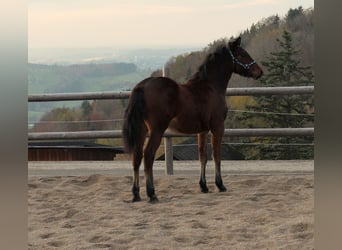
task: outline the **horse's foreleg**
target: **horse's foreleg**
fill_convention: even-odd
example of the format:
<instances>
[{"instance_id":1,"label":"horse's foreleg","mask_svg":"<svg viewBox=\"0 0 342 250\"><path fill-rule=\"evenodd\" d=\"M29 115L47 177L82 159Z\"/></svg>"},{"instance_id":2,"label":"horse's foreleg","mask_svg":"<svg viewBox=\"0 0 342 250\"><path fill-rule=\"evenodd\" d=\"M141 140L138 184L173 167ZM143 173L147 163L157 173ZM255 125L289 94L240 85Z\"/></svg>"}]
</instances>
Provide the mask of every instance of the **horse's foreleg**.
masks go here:
<instances>
[{"instance_id":1,"label":"horse's foreleg","mask_svg":"<svg viewBox=\"0 0 342 250\"><path fill-rule=\"evenodd\" d=\"M147 145L144 151L144 167L146 182L146 191L149 198L150 198L150 202L154 202L158 201L157 196L156 198L153 179L153 164L155 156L156 151L160 145L163 133L164 132L157 132L151 131L151 134Z\"/></svg>"},{"instance_id":2,"label":"horse's foreleg","mask_svg":"<svg viewBox=\"0 0 342 250\"><path fill-rule=\"evenodd\" d=\"M213 157L215 164L215 183L220 192L224 192L228 190L226 188L223 184L223 183L221 175L221 147L222 139L224 131L224 128L212 132L211 140L212 144Z\"/></svg>"},{"instance_id":3,"label":"horse's foreleg","mask_svg":"<svg viewBox=\"0 0 342 250\"><path fill-rule=\"evenodd\" d=\"M208 193L208 188L206 182L206 176L205 171L206 173L207 155L207 148L208 132L202 132L197 135L198 139L198 150L199 158L201 166L200 176L200 180L199 182L201 190L204 193Z\"/></svg>"}]
</instances>

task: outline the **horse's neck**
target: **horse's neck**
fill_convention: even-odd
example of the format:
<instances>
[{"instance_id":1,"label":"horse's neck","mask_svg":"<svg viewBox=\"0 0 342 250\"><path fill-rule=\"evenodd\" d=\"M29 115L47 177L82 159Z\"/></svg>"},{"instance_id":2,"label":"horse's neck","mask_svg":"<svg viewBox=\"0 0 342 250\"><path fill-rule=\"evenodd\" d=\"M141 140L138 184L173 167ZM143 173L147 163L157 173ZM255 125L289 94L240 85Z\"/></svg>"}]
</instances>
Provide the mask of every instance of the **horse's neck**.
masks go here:
<instances>
[{"instance_id":1,"label":"horse's neck","mask_svg":"<svg viewBox=\"0 0 342 250\"><path fill-rule=\"evenodd\" d=\"M207 75L209 76L207 82L208 80L208 84L214 85L216 89L217 88L219 92L225 91L228 86L229 81L232 75L232 73L227 73L225 74L221 74L211 75Z\"/></svg>"},{"instance_id":2,"label":"horse's neck","mask_svg":"<svg viewBox=\"0 0 342 250\"><path fill-rule=\"evenodd\" d=\"M205 71L196 72L196 73L185 83L193 86L207 84L213 86L221 92L222 91L226 92L225 91L228 86L228 83L231 77L233 72L232 67L229 66L231 65L222 65L222 67L218 68L214 66L213 68L211 64L211 67L204 67Z\"/></svg>"}]
</instances>

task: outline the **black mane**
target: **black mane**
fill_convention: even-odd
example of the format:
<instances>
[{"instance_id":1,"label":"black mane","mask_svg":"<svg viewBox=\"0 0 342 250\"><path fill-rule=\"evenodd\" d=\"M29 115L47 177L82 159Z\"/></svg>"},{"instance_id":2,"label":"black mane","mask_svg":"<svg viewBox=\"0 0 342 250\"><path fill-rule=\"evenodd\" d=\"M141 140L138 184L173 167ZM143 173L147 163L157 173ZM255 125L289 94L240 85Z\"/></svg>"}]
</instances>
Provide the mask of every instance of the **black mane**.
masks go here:
<instances>
[{"instance_id":1,"label":"black mane","mask_svg":"<svg viewBox=\"0 0 342 250\"><path fill-rule=\"evenodd\" d=\"M199 66L197 72L189 79L192 80L196 80L194 79L201 80L206 80L207 78L207 72L209 67L214 64L220 64L226 57L229 53L229 49L227 45L222 44L210 50L209 51L203 63Z\"/></svg>"}]
</instances>

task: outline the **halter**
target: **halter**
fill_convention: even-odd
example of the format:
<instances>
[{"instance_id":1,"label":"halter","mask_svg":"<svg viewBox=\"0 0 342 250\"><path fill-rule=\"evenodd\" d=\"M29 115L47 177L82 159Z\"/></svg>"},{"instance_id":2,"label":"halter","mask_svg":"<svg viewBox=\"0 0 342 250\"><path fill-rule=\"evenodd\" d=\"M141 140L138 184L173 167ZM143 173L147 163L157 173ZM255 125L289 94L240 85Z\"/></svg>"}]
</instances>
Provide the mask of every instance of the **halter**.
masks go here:
<instances>
[{"instance_id":1,"label":"halter","mask_svg":"<svg viewBox=\"0 0 342 250\"><path fill-rule=\"evenodd\" d=\"M235 63L241 66L245 69L247 70L248 69L254 64L256 64L256 61L254 60L251 62L246 64L241 62L235 57L231 51L230 49L229 52L232 58L233 62L234 63Z\"/></svg>"}]
</instances>

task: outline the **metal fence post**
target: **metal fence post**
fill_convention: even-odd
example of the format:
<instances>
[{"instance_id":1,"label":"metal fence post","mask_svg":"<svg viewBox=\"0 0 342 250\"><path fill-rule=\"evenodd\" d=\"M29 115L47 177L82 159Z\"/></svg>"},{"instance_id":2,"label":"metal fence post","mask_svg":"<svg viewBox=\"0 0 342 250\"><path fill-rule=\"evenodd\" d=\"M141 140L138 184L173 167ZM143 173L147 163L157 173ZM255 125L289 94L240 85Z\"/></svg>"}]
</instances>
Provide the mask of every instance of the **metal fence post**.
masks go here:
<instances>
[{"instance_id":1,"label":"metal fence post","mask_svg":"<svg viewBox=\"0 0 342 250\"><path fill-rule=\"evenodd\" d=\"M166 136L165 138L164 136L164 141L165 157L166 171L166 175L173 175L173 156L172 141L172 137Z\"/></svg>"}]
</instances>

